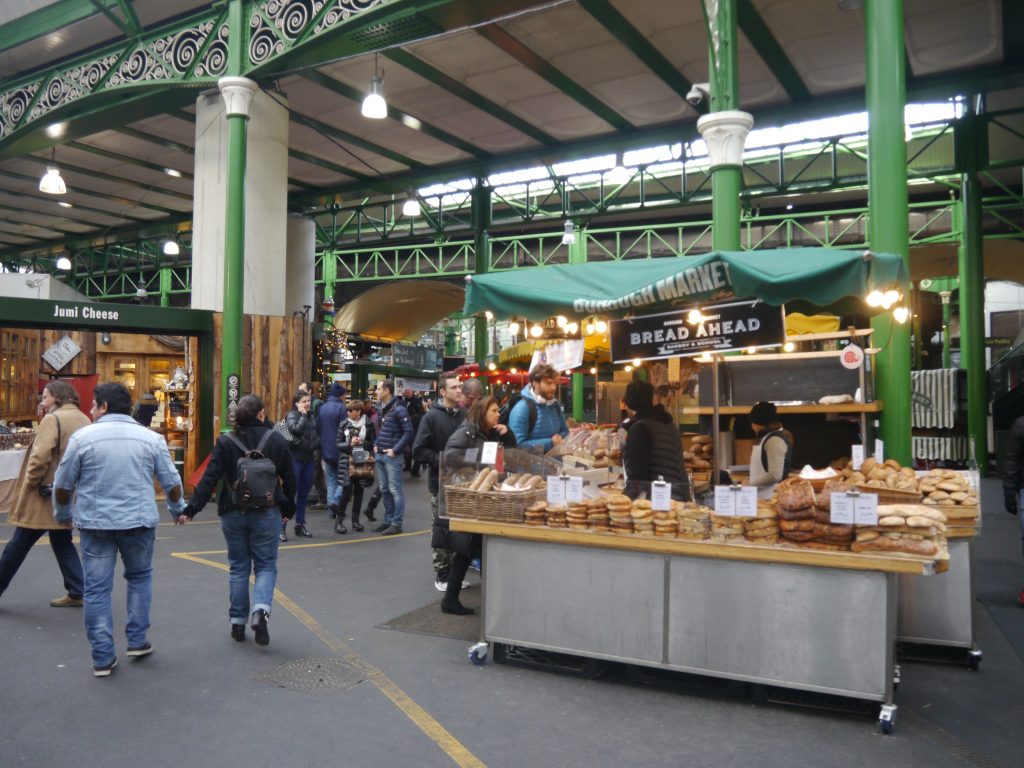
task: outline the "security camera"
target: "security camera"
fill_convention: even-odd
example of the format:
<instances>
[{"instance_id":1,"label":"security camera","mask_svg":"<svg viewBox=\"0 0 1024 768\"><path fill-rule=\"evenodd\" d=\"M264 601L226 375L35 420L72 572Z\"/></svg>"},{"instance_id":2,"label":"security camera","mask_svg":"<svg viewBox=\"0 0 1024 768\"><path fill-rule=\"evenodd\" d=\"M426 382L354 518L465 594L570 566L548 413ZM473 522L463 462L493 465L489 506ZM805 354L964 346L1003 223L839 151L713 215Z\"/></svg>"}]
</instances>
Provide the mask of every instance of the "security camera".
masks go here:
<instances>
[{"instance_id":1,"label":"security camera","mask_svg":"<svg viewBox=\"0 0 1024 768\"><path fill-rule=\"evenodd\" d=\"M695 83L686 95L686 99L689 104L694 107L698 107L701 103L710 98L710 87L708 83Z\"/></svg>"}]
</instances>

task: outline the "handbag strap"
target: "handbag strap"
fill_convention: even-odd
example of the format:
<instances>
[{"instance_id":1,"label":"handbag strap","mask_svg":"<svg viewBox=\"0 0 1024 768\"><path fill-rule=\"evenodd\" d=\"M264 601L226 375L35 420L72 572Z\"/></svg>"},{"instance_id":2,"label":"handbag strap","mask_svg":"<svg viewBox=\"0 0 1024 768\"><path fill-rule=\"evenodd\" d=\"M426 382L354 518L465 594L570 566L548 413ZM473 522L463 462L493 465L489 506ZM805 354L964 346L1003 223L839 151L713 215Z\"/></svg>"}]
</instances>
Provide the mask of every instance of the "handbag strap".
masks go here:
<instances>
[{"instance_id":1,"label":"handbag strap","mask_svg":"<svg viewBox=\"0 0 1024 768\"><path fill-rule=\"evenodd\" d=\"M61 447L62 435L61 424L60 420L54 412L53 414L54 418L57 424L57 428L58 432L57 439L54 449L57 457L61 456Z\"/></svg>"}]
</instances>

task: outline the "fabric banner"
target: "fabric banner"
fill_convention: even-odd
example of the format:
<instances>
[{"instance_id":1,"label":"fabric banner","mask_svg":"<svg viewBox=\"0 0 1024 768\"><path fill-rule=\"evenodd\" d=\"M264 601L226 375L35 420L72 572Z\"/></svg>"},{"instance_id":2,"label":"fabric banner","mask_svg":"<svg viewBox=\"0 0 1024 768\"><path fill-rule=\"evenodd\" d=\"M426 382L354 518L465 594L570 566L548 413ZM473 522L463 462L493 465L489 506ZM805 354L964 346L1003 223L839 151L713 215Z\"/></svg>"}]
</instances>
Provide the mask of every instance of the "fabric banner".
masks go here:
<instances>
[{"instance_id":1,"label":"fabric banner","mask_svg":"<svg viewBox=\"0 0 1024 768\"><path fill-rule=\"evenodd\" d=\"M784 315L781 307L773 307L760 301L746 301L703 307L699 322L690 322L687 312L675 312L611 321L610 328L612 357L614 362L621 363L636 359L646 360L697 355L705 352L737 350L753 347L763 348L780 346L785 342Z\"/></svg>"},{"instance_id":2,"label":"fabric banner","mask_svg":"<svg viewBox=\"0 0 1024 768\"><path fill-rule=\"evenodd\" d=\"M530 365L530 371L541 363L550 365L560 372L574 369L582 365L583 359L584 343L582 339L572 339L551 344L534 352Z\"/></svg>"}]
</instances>

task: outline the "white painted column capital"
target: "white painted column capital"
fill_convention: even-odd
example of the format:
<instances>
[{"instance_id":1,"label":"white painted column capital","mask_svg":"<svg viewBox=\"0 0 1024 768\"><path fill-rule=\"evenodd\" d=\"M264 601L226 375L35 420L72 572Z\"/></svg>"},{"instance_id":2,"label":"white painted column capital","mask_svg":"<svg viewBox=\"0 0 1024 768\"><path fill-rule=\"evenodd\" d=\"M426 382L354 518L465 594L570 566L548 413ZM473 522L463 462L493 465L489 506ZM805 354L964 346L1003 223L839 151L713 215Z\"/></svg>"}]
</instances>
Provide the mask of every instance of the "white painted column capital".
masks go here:
<instances>
[{"instance_id":1,"label":"white painted column capital","mask_svg":"<svg viewBox=\"0 0 1024 768\"><path fill-rule=\"evenodd\" d=\"M226 76L218 79L218 87L224 102L227 117L242 116L248 118L252 101L258 87L254 81L244 77Z\"/></svg>"},{"instance_id":2,"label":"white painted column capital","mask_svg":"<svg viewBox=\"0 0 1024 768\"><path fill-rule=\"evenodd\" d=\"M753 116L746 112L734 110L726 110L709 113L698 118L697 128L707 144L711 168L724 167L740 167L746 138L753 125Z\"/></svg>"}]
</instances>

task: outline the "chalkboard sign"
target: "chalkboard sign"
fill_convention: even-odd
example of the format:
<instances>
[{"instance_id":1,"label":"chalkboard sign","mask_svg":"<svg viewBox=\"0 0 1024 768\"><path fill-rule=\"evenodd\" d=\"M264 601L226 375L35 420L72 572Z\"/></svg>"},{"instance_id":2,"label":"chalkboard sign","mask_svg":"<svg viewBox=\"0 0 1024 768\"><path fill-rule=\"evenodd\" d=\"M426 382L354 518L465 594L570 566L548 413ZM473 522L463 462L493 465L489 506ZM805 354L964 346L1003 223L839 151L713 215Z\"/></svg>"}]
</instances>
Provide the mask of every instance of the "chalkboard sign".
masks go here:
<instances>
[{"instance_id":1,"label":"chalkboard sign","mask_svg":"<svg viewBox=\"0 0 1024 768\"><path fill-rule=\"evenodd\" d=\"M780 402L796 401L805 403L816 402L823 396L848 394L853 396L859 386L859 371L844 369L836 356L803 359L750 361L730 365L727 361L719 366L720 390L720 405L752 405L761 400ZM699 373L699 402L701 406L713 406L712 377L710 366L704 366Z\"/></svg>"}]
</instances>

